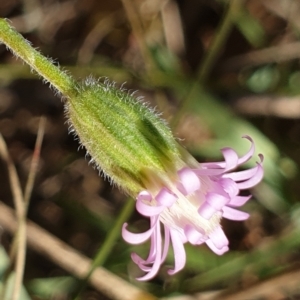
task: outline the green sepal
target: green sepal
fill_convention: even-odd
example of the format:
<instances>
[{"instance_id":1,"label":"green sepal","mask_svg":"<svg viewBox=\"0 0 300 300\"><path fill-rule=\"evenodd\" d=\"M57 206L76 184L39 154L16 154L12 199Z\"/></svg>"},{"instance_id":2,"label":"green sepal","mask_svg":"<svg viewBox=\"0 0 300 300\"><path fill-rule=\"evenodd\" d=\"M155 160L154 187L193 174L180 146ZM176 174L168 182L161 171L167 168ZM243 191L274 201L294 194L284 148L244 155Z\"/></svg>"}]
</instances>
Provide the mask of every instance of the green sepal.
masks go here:
<instances>
[{"instance_id":1,"label":"green sepal","mask_svg":"<svg viewBox=\"0 0 300 300\"><path fill-rule=\"evenodd\" d=\"M91 161L115 184L134 197L142 190L149 188L149 182L153 182L153 176L163 181L167 174L173 172L180 167L181 162L179 146L173 136L169 128L153 109L124 90L115 88L114 84L110 83L106 80L102 83L90 78L81 86L77 95L66 102L66 111L70 126L70 130L75 132L91 157Z\"/></svg>"}]
</instances>

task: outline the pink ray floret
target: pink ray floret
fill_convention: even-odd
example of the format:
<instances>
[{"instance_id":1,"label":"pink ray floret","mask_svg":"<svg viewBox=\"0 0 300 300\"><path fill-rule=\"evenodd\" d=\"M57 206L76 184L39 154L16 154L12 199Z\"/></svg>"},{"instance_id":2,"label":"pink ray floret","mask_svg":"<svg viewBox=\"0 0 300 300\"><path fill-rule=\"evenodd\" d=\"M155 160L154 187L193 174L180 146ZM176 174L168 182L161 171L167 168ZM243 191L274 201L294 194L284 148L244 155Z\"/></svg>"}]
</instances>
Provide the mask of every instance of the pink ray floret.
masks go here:
<instances>
[{"instance_id":1,"label":"pink ray floret","mask_svg":"<svg viewBox=\"0 0 300 300\"><path fill-rule=\"evenodd\" d=\"M143 233L132 233L127 230L127 224L123 224L122 235L125 241L132 244L140 244L150 239L150 250L147 258L143 259L134 252L131 259L147 274L137 279L144 281L153 278L166 258L169 247L172 245L174 253L174 268L168 271L170 275L174 274L184 267L186 259L184 244L188 242L194 245L206 244L216 254L221 255L228 251L229 242L220 224L221 218L239 221L247 220L249 214L236 209L247 202L252 196L241 196L239 191L251 188L258 184L263 179L262 155L259 155L260 159L256 166L248 170L233 172L232 171L252 158L255 148L252 139L248 136L243 136L251 142L250 150L242 157L238 157L237 153L231 148L221 149L225 161L199 164L199 168L195 169L187 167L183 168L177 172L178 178L173 187L162 187L155 196L145 190L137 195L136 207L137 211L144 216L150 218L150 229ZM161 228L163 224L164 234L162 235Z\"/></svg>"}]
</instances>

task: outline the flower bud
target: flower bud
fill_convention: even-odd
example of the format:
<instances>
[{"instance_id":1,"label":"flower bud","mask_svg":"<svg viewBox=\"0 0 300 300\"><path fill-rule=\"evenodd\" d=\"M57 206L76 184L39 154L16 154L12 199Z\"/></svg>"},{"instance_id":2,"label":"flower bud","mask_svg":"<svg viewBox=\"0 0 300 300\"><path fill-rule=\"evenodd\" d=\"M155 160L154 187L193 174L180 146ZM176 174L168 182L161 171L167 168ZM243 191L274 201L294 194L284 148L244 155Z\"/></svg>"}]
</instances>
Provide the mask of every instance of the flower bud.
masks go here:
<instances>
[{"instance_id":1,"label":"flower bud","mask_svg":"<svg viewBox=\"0 0 300 300\"><path fill-rule=\"evenodd\" d=\"M75 132L91 157L91 161L95 163L98 169L115 184L129 194L134 197L141 191L160 181L169 180L166 174L174 172L183 165L179 148L169 128L154 110L150 108L139 99L134 98L133 94L117 89L107 79L103 84L90 78L79 89L77 95L68 100L65 105L67 118L68 118L71 132Z\"/></svg>"}]
</instances>

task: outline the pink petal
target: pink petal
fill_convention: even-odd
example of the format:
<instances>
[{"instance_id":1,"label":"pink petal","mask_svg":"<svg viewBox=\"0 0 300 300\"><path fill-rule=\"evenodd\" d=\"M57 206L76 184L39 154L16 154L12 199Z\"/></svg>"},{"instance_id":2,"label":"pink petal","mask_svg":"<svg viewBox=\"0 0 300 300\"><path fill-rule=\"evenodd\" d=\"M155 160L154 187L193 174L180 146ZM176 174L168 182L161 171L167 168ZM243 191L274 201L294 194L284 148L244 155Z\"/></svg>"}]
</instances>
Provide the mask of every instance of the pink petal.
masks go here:
<instances>
[{"instance_id":1,"label":"pink petal","mask_svg":"<svg viewBox=\"0 0 300 300\"><path fill-rule=\"evenodd\" d=\"M223 175L223 178L229 178L233 180L238 182L239 181L247 180L256 174L257 170L257 166L253 167L253 168L241 171L235 172L230 173L226 174Z\"/></svg>"},{"instance_id":2,"label":"pink petal","mask_svg":"<svg viewBox=\"0 0 300 300\"><path fill-rule=\"evenodd\" d=\"M251 188L258 184L262 179L263 177L264 171L261 165L259 163L257 166L257 170L256 174L252 176L253 177L248 180L237 184L239 188L240 189L246 189Z\"/></svg>"},{"instance_id":3,"label":"pink petal","mask_svg":"<svg viewBox=\"0 0 300 300\"><path fill-rule=\"evenodd\" d=\"M166 207L162 206L152 206L143 202L144 201L137 200L136 204L136 208L139 213L145 216L150 217L159 215L164 209Z\"/></svg>"},{"instance_id":4,"label":"pink petal","mask_svg":"<svg viewBox=\"0 0 300 300\"><path fill-rule=\"evenodd\" d=\"M245 212L240 211L232 208L228 207L225 206L223 209L223 214L222 216L227 219L239 221L241 221L245 220L249 218L249 214Z\"/></svg>"},{"instance_id":5,"label":"pink petal","mask_svg":"<svg viewBox=\"0 0 300 300\"><path fill-rule=\"evenodd\" d=\"M221 151L224 157L226 165L225 168L226 171L236 168L238 164L238 156L236 152L231 148L222 148Z\"/></svg>"},{"instance_id":6,"label":"pink petal","mask_svg":"<svg viewBox=\"0 0 300 300\"><path fill-rule=\"evenodd\" d=\"M216 169L216 167L224 168L224 169L228 170L227 167L227 161L230 162L229 165L233 165L234 159L234 154L227 149L232 149L230 148L225 148L225 154L227 155L227 159L225 156L225 162L204 163L202 164L201 165L205 167ZM238 159L237 164L237 166L242 164L246 162L251 159L252 156L254 155L255 149L254 143L251 137L250 137L246 135L242 137L247 139L251 142L251 146L249 150L245 155Z\"/></svg>"},{"instance_id":7,"label":"pink petal","mask_svg":"<svg viewBox=\"0 0 300 300\"><path fill-rule=\"evenodd\" d=\"M212 242L216 247L216 248L221 249L225 246L228 246L229 242L224 232L220 226L218 226L210 235L209 233L209 237Z\"/></svg>"},{"instance_id":8,"label":"pink petal","mask_svg":"<svg viewBox=\"0 0 300 300\"><path fill-rule=\"evenodd\" d=\"M125 241L131 244L140 244L144 242L149 239L151 235L152 235L154 230L157 226L155 225L152 227L147 231L143 233L133 233L127 230L127 228L125 228L129 225L126 223L124 223L122 229L122 236Z\"/></svg>"},{"instance_id":9,"label":"pink petal","mask_svg":"<svg viewBox=\"0 0 300 300\"><path fill-rule=\"evenodd\" d=\"M201 167L202 167L213 170L220 170L224 171L224 170L226 167L226 163L224 162L208 162L206 163L201 163Z\"/></svg>"},{"instance_id":10,"label":"pink petal","mask_svg":"<svg viewBox=\"0 0 300 300\"><path fill-rule=\"evenodd\" d=\"M199 176L216 176L220 175L224 173L224 169L222 168L223 169L218 168L213 168L213 164L215 167L215 163L206 163L205 162L205 167L208 167L206 168L196 169L192 170ZM201 164L201 168L204 165L204 164ZM211 166L209 165L211 164Z\"/></svg>"},{"instance_id":11,"label":"pink petal","mask_svg":"<svg viewBox=\"0 0 300 300\"><path fill-rule=\"evenodd\" d=\"M155 230L154 229L153 233L150 238L150 249L148 257L146 260L146 263L150 263L149 262L153 263L154 260L157 252L157 245L156 247L157 241L157 231ZM159 222L158 217L152 217L150 220L150 228L152 228L157 225L158 226L160 227L160 221ZM159 224L155 224L158 223L159 223Z\"/></svg>"},{"instance_id":12,"label":"pink petal","mask_svg":"<svg viewBox=\"0 0 300 300\"><path fill-rule=\"evenodd\" d=\"M143 190L145 191L141 191L139 194L138 193L137 200L141 201L142 200L151 202L150 201L152 200L152 196L147 190Z\"/></svg>"},{"instance_id":13,"label":"pink petal","mask_svg":"<svg viewBox=\"0 0 300 300\"><path fill-rule=\"evenodd\" d=\"M161 263L161 258L162 244L159 221L158 224L155 228L155 233L157 238L155 242L156 242L156 248L157 250L154 262L149 272L144 276L137 278L137 280L142 281L146 281L154 277L157 273L160 267ZM142 264L138 266L142 267L140 268L142 269L146 267Z\"/></svg>"},{"instance_id":14,"label":"pink petal","mask_svg":"<svg viewBox=\"0 0 300 300\"><path fill-rule=\"evenodd\" d=\"M168 207L172 206L177 199L177 196L176 196L170 192L167 188L163 187L159 192L155 198L157 200L158 204L164 207Z\"/></svg>"},{"instance_id":15,"label":"pink petal","mask_svg":"<svg viewBox=\"0 0 300 300\"><path fill-rule=\"evenodd\" d=\"M232 198L228 204L228 205L232 206L237 207L244 205L247 201L251 199L252 195L248 196L237 196Z\"/></svg>"},{"instance_id":16,"label":"pink petal","mask_svg":"<svg viewBox=\"0 0 300 300\"><path fill-rule=\"evenodd\" d=\"M132 253L131 256L133 262L138 265L139 268L143 271L148 272L150 271L152 267L146 265L149 264L153 264L154 260L152 261L148 261L143 259L136 253Z\"/></svg>"},{"instance_id":17,"label":"pink petal","mask_svg":"<svg viewBox=\"0 0 300 300\"><path fill-rule=\"evenodd\" d=\"M229 196L232 197L237 196L239 192L239 189L237 183L231 179L227 178L221 178L218 182Z\"/></svg>"},{"instance_id":18,"label":"pink petal","mask_svg":"<svg viewBox=\"0 0 300 300\"><path fill-rule=\"evenodd\" d=\"M253 140L250 136L246 135L245 135L242 137L247 139L251 142L251 146L248 152L238 160L238 165L240 165L246 162L251 159L251 158L254 154L255 150L255 146Z\"/></svg>"},{"instance_id":19,"label":"pink petal","mask_svg":"<svg viewBox=\"0 0 300 300\"><path fill-rule=\"evenodd\" d=\"M165 228L164 233L165 233L164 236L164 247L162 256L161 261L163 262L166 258L169 248L170 242L170 232L169 228L165 225L164 226L164 230Z\"/></svg>"},{"instance_id":20,"label":"pink petal","mask_svg":"<svg viewBox=\"0 0 300 300\"><path fill-rule=\"evenodd\" d=\"M207 203L209 204L217 210L219 210L230 201L230 199L222 195L216 193L210 192L206 194L205 198Z\"/></svg>"},{"instance_id":21,"label":"pink petal","mask_svg":"<svg viewBox=\"0 0 300 300\"><path fill-rule=\"evenodd\" d=\"M193 226L189 225L188 225L184 228L184 232L188 241L189 242L194 245L198 245L204 242L205 241L204 234L196 230Z\"/></svg>"},{"instance_id":22,"label":"pink petal","mask_svg":"<svg viewBox=\"0 0 300 300\"><path fill-rule=\"evenodd\" d=\"M217 210L207 202L205 201L200 207L198 210L198 213L204 218L208 220L212 217Z\"/></svg>"},{"instance_id":23,"label":"pink petal","mask_svg":"<svg viewBox=\"0 0 300 300\"><path fill-rule=\"evenodd\" d=\"M215 253L218 255L222 255L229 250L229 247L227 246L225 246L220 249L219 250L209 238L206 242L207 246Z\"/></svg>"},{"instance_id":24,"label":"pink petal","mask_svg":"<svg viewBox=\"0 0 300 300\"><path fill-rule=\"evenodd\" d=\"M174 253L174 259L175 265L173 270L168 270L168 274L171 275L175 274L176 273L182 269L185 265L186 261L186 255L184 247L180 237L177 231L175 230L170 229L170 234L172 242Z\"/></svg>"},{"instance_id":25,"label":"pink petal","mask_svg":"<svg viewBox=\"0 0 300 300\"><path fill-rule=\"evenodd\" d=\"M180 192L184 195L192 194L193 193L197 190L200 189L201 183L198 177L191 169L187 168L182 168L178 173L178 174L180 181L177 187Z\"/></svg>"},{"instance_id":26,"label":"pink petal","mask_svg":"<svg viewBox=\"0 0 300 300\"><path fill-rule=\"evenodd\" d=\"M152 267L148 266L149 264L153 264L155 260L155 258L157 254L157 239L162 237L157 235L157 230L154 230L152 235L151 236L151 242L150 240L151 245L150 250L148 256L146 260L142 259L140 256L135 253L132 253L131 258L132 256L132 259L143 271L148 272L150 271ZM154 227L155 223L155 222L154 218L151 218L151 228Z\"/></svg>"}]
</instances>

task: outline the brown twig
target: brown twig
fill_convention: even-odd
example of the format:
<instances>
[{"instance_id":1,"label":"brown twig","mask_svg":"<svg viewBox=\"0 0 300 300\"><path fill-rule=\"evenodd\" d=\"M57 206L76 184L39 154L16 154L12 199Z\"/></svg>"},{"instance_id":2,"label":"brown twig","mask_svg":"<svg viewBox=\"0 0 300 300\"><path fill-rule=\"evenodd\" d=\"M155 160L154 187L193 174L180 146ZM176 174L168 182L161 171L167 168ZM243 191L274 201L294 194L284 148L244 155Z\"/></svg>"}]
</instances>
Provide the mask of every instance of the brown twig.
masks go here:
<instances>
[{"instance_id":1,"label":"brown twig","mask_svg":"<svg viewBox=\"0 0 300 300\"><path fill-rule=\"evenodd\" d=\"M23 195L18 177L15 167L9 154L4 140L0 135L0 154L2 158L7 164L11 187L14 201L17 213L18 227L12 243L10 259L13 261L16 254L15 273L13 292L11 298L13 300L19 299L19 296L23 279L25 266L26 248L26 220L27 208L33 186L40 154L40 150L44 133L44 127L45 119L41 118L36 142L28 179L25 190L25 194L24 198Z\"/></svg>"},{"instance_id":2,"label":"brown twig","mask_svg":"<svg viewBox=\"0 0 300 300\"><path fill-rule=\"evenodd\" d=\"M76 10L74 6L74 1L70 1L60 2L54 2L49 5L45 5L38 3L41 1L31 4L32 1L28 1L27 5L24 5L24 14L11 18L11 22L18 32L24 33L31 32L35 30L37 31L39 36L43 37L43 40L47 39L49 43L63 24L63 23L76 17L78 12Z\"/></svg>"},{"instance_id":3,"label":"brown twig","mask_svg":"<svg viewBox=\"0 0 300 300\"><path fill-rule=\"evenodd\" d=\"M27 238L28 246L42 255L43 255L70 273L78 278L83 279L89 270L92 263L90 259L79 253L68 245L38 226L32 222L28 221L27 224ZM98 291L115 300L154 300L157 298L139 289L112 273L103 268L97 267L89 279L89 283ZM17 229L18 225L13 210L0 201L0 225L6 230L13 234Z\"/></svg>"},{"instance_id":4,"label":"brown twig","mask_svg":"<svg viewBox=\"0 0 300 300\"><path fill-rule=\"evenodd\" d=\"M112 30L114 26L118 25L124 21L123 14L118 11L107 16L99 21L86 36L78 52L78 57L77 62L82 65L87 64L92 60L94 52L96 48L101 42L106 35Z\"/></svg>"},{"instance_id":5,"label":"brown twig","mask_svg":"<svg viewBox=\"0 0 300 300\"><path fill-rule=\"evenodd\" d=\"M269 95L258 95L256 96L247 96L240 98L233 102L233 107L238 113L247 115L262 116L273 116L282 118L293 119L300 119L300 97L298 96L293 97Z\"/></svg>"},{"instance_id":6,"label":"brown twig","mask_svg":"<svg viewBox=\"0 0 300 300\"><path fill-rule=\"evenodd\" d=\"M168 0L162 8L161 11L164 32L167 46L169 50L175 54L180 55L184 54L185 50L183 27L177 2L172 0Z\"/></svg>"},{"instance_id":7,"label":"brown twig","mask_svg":"<svg viewBox=\"0 0 300 300\"><path fill-rule=\"evenodd\" d=\"M288 299L289 294L299 290L300 274L300 270L296 270L285 274L277 276L268 280L259 283L253 286L236 293L230 295L220 294L219 297L216 297L215 300L224 300L257 299L262 299L262 298L275 300ZM296 299L295 297L291 299Z\"/></svg>"},{"instance_id":8,"label":"brown twig","mask_svg":"<svg viewBox=\"0 0 300 300\"><path fill-rule=\"evenodd\" d=\"M5 142L1 134L0 135L0 155L4 162L7 164L9 179L12 191L14 204L16 209L17 218L19 219L20 217L24 215L23 196L23 195L16 169L10 156Z\"/></svg>"},{"instance_id":9,"label":"brown twig","mask_svg":"<svg viewBox=\"0 0 300 300\"><path fill-rule=\"evenodd\" d=\"M9 154L7 149L6 144L1 134L0 136L0 155L7 165L10 184L12 191L14 204L16 208L16 212L18 228L15 235L14 240L18 242L13 242L11 257L16 253L15 276L12 295L10 300L17 300L19 297L21 287L23 278L25 261L26 249L26 241L25 237L26 233L26 226L24 226L23 222L25 214L25 207L23 199L23 195L17 173L15 167ZM7 287L7 281L3 290L3 296Z\"/></svg>"},{"instance_id":10,"label":"brown twig","mask_svg":"<svg viewBox=\"0 0 300 300\"><path fill-rule=\"evenodd\" d=\"M214 291L210 292L198 293L192 296L182 296L160 299L163 300L235 300L266 299L279 300L288 299L288 295L296 291L299 291L300 274L300 270L296 270L285 274L280 275L270 279L263 282L258 283L252 286L241 291L236 292L231 294L227 294L226 291Z\"/></svg>"},{"instance_id":11,"label":"brown twig","mask_svg":"<svg viewBox=\"0 0 300 300\"><path fill-rule=\"evenodd\" d=\"M263 64L274 63L279 63L281 62L299 58L300 56L300 42L295 42L293 43L285 44L271 47L260 50L253 51L246 54L240 55L230 58L220 65L219 71L225 72L238 70L244 67L251 66L258 66Z\"/></svg>"}]
</instances>

